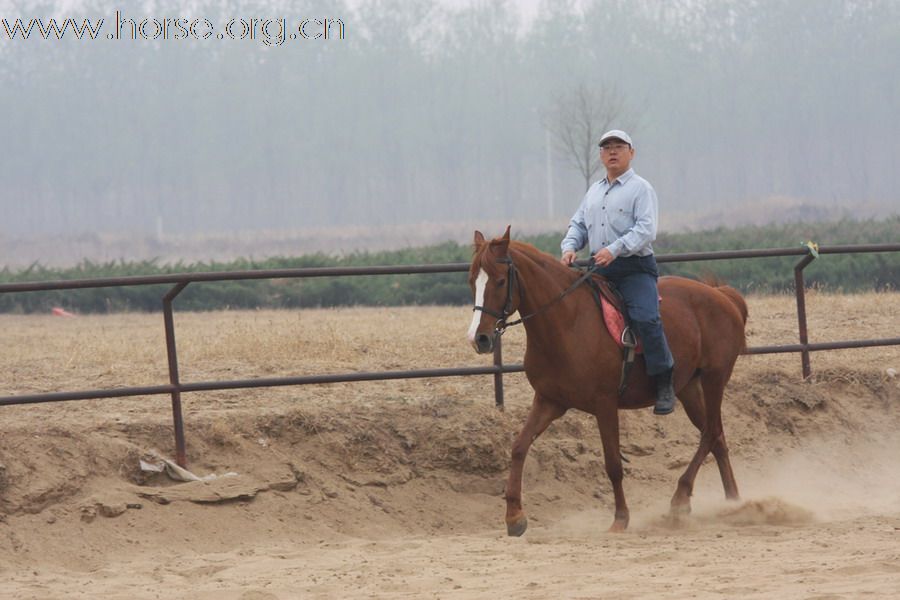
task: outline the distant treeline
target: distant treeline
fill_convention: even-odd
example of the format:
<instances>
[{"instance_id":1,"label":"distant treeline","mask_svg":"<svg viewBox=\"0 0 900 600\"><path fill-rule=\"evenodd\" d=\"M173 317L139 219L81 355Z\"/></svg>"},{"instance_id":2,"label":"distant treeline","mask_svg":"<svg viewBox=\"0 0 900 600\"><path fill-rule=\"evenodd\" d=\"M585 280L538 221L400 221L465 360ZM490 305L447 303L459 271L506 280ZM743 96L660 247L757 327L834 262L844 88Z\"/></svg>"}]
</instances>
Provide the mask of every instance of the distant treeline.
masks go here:
<instances>
[{"instance_id":1,"label":"distant treeline","mask_svg":"<svg viewBox=\"0 0 900 600\"><path fill-rule=\"evenodd\" d=\"M16 238L94 231L187 236L202 232L268 231L289 225L316 228L411 225L417 222L500 221L515 215L566 219L584 190L582 179L547 134L549 124L573 119L554 109L559 100L583 86L611 100L591 107L604 115L622 100L611 122L630 129L637 145L637 171L652 181L669 211L675 203L688 215L759 213L761 201L782 198L787 212L807 198L826 214L887 215L900 186L898 116L900 98L900 3L896 0L567 0L563 1L331 0L156 0L152 2L15 0L0 2L0 18L62 16L78 6L84 17L121 14L119 23L106 22L104 33L133 20L172 14L208 18L219 34L229 19L244 16L286 17L289 28L312 16L344 19L345 39L295 40L267 49L264 35L242 41L146 40L118 43L65 40L0 41L0 105L5 143L0 146L0 235ZM848 155L864 157L848 172Z\"/></svg>"},{"instance_id":2,"label":"distant treeline","mask_svg":"<svg viewBox=\"0 0 900 600\"><path fill-rule=\"evenodd\" d=\"M465 273L443 274L366 276L197 283L190 284L175 301L179 310L325 307L360 305L466 304L472 301ZM0 283L81 279L193 272L318 267L430 264L469 262L472 247L449 242L435 246L334 257L322 254L272 258L260 261L242 259L231 262L158 264L154 261L94 263L87 261L69 269L50 269L37 265L21 271L0 270ZM660 235L654 246L658 255L703 251L797 247L811 240L824 246L900 242L900 216L880 221L856 221L726 229ZM168 286L138 286L130 287L0 294L0 313L41 313L58 306L77 313L159 310ZM830 291L896 290L900 281L900 252L844 255L822 255L805 270L806 285ZM713 275L746 292L775 293L793 290L792 269L800 257L790 257L661 264L661 273L696 277ZM561 232L522 239L557 256Z\"/></svg>"}]
</instances>

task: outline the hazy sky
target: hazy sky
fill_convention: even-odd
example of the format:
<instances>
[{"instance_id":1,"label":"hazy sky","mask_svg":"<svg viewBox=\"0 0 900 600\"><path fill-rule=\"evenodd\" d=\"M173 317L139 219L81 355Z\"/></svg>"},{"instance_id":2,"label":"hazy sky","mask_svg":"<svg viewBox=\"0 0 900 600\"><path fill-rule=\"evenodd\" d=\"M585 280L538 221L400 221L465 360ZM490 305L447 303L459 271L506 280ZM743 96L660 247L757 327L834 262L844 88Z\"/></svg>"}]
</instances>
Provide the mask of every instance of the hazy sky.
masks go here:
<instances>
[{"instance_id":1,"label":"hazy sky","mask_svg":"<svg viewBox=\"0 0 900 600\"><path fill-rule=\"evenodd\" d=\"M900 3L888 0L585 0L577 2L424 0L333 1L155 1L124 7L110 0L31 2L0 0L0 18L112 16L118 7L133 17L208 17L220 27L226 17L344 17L346 38L288 43L268 48L260 41L0 40L0 101L8 143L0 147L0 238L21 249L18 261L45 260L44 246L26 240L145 240L148 247L188 238L319 236L322 252L349 243L377 245L379 230L419 241L430 227L439 235L484 223L512 223L519 228L563 229L584 192L584 180L547 132L558 102L580 88L621 97L624 105L608 124L631 126L638 150L634 167L658 189L663 230L782 219L884 216L898 212L900 181ZM522 30L517 15L537 25Z\"/></svg>"}]
</instances>

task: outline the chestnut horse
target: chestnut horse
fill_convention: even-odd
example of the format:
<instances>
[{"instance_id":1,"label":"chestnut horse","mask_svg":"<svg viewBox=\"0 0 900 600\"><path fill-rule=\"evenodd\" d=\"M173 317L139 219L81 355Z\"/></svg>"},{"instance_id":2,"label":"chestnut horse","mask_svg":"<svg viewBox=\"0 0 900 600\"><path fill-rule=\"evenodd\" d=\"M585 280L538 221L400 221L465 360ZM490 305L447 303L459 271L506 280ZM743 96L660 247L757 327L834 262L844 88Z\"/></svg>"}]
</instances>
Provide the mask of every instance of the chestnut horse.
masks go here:
<instances>
[{"instance_id":1,"label":"chestnut horse","mask_svg":"<svg viewBox=\"0 0 900 600\"><path fill-rule=\"evenodd\" d=\"M614 489L615 515L610 531L624 531L630 519L622 484L623 470L619 445L618 409L636 409L654 406L655 392L639 355L633 366L625 393L618 395L623 354L606 328L590 287L577 284L580 273L528 244L510 240L508 227L503 237L487 242L481 232L475 231L475 249L469 278L475 299L475 314L467 337L479 353L492 352L496 338L507 327L507 318L517 310L524 320L527 342L524 360L525 373L535 393L530 413L512 448L511 463L506 491L508 535L522 536L528 524L522 505L522 475L526 456L532 442L571 407L595 415L601 436L606 471ZM676 393L689 419L701 432L699 447L679 481L670 505L673 515L690 512L690 500L697 471L710 451L716 459L727 499L738 499L738 489L730 463L721 420L721 405L725 388L737 358L745 348L746 303L735 289L677 277L664 277L659 280L663 326L675 361L674 382Z\"/></svg>"}]
</instances>

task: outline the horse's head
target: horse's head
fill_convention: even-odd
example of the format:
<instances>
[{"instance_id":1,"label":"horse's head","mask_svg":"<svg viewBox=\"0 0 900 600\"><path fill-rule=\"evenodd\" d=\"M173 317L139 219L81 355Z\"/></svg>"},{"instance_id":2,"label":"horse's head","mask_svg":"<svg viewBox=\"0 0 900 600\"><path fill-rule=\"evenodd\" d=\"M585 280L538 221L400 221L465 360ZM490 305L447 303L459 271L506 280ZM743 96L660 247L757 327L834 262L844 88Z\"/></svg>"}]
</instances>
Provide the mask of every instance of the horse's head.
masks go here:
<instances>
[{"instance_id":1,"label":"horse's head","mask_svg":"<svg viewBox=\"0 0 900 600\"><path fill-rule=\"evenodd\" d=\"M475 249L469 276L469 283L472 289L474 298L474 314L468 333L468 339L478 353L487 353L493 351L496 340L505 328L507 318L518 309L520 291L516 270L509 255L510 229L508 226L502 237L487 242L481 232L476 231L474 238Z\"/></svg>"}]
</instances>

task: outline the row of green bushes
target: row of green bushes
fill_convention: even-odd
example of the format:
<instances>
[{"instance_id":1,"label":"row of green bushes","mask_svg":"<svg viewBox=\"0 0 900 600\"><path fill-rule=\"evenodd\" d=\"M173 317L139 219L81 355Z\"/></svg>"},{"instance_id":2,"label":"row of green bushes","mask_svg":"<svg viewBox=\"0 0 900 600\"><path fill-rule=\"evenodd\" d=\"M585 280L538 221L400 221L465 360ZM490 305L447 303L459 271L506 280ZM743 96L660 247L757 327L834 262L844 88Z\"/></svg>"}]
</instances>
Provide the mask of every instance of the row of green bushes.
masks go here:
<instances>
[{"instance_id":1,"label":"row of green bushes","mask_svg":"<svg viewBox=\"0 0 900 600\"><path fill-rule=\"evenodd\" d=\"M824 246L900 243L900 215L885 220L855 221L848 220L806 224L794 223L777 226L748 226L730 229L722 227L716 229L676 234L660 234L654 245L657 255L677 253L800 247L811 241ZM803 271L807 286L826 290L847 292L897 289L900 284L900 253L823 254ZM711 274L744 292L777 293L794 290L793 267L800 260L798 256L758 259L742 259L661 264L660 271L662 275L679 275L698 278ZM559 241L555 235L541 235L534 242L546 249L558 248Z\"/></svg>"},{"instance_id":2,"label":"row of green bushes","mask_svg":"<svg viewBox=\"0 0 900 600\"><path fill-rule=\"evenodd\" d=\"M233 281L191 284L178 298L177 305L180 310L209 310L227 308L292 308L326 306L369 305L463 304L471 301L471 293L463 273ZM317 267L463 263L471 259L471 246L452 243L394 251L358 253L338 258L321 254L292 257L277 257L259 261L242 259L230 262L160 264L156 261L95 263L87 261L69 269L50 269L36 264L22 271L0 270L0 283L82 279L191 272ZM854 221L712 230L660 235L655 246L658 255L686 252L764 248L798 247L809 239L824 245L891 243L900 242L900 217L879 221ZM56 305L80 313L160 310L162 297L170 286L137 286L129 287L0 294L0 312L24 313L45 312ZM900 253L871 253L847 255L822 255L805 270L807 285L837 291L895 290L900 282ZM791 257L662 264L661 273L698 277L713 275L746 292L781 292L793 289L792 269L799 257ZM546 251L558 255L559 233L522 238Z\"/></svg>"}]
</instances>

